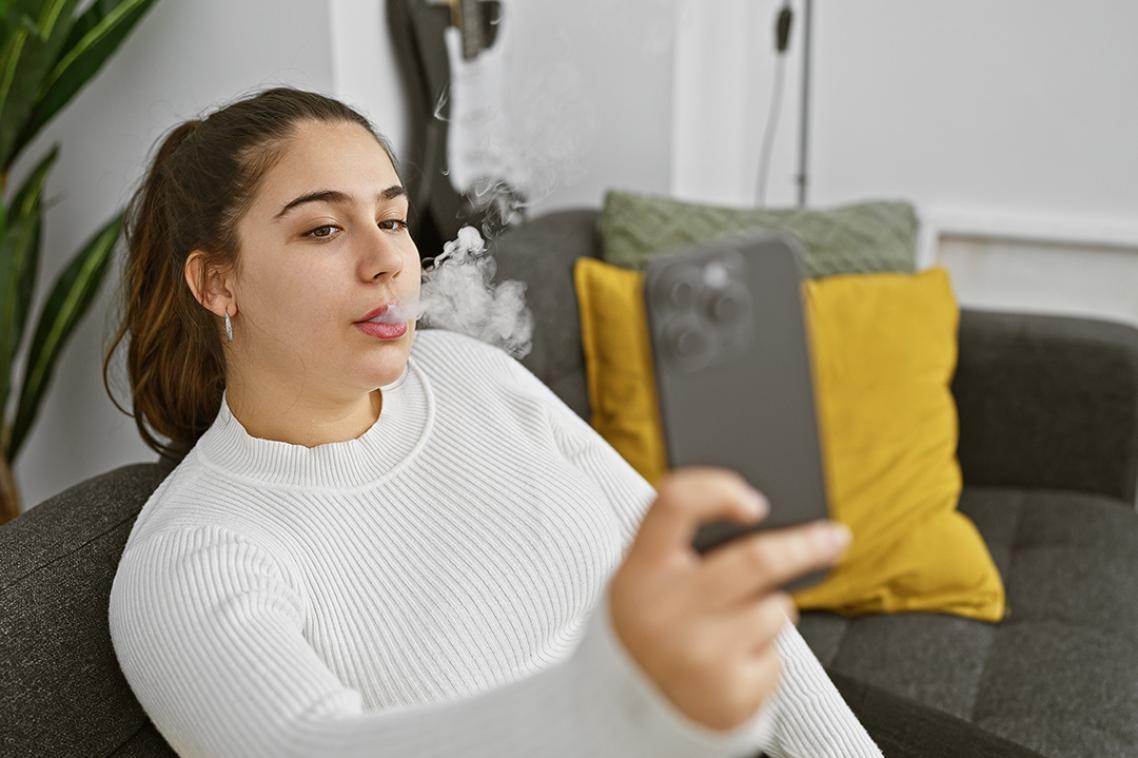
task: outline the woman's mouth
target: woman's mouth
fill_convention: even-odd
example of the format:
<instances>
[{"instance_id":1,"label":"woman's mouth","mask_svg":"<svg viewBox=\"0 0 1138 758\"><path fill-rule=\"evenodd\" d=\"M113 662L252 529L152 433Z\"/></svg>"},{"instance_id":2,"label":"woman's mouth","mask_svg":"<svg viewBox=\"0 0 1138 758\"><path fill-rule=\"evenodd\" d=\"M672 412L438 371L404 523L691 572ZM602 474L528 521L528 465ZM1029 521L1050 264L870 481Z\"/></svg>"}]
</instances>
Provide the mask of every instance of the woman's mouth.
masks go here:
<instances>
[{"instance_id":1,"label":"woman's mouth","mask_svg":"<svg viewBox=\"0 0 1138 758\"><path fill-rule=\"evenodd\" d=\"M380 339L389 340L397 339L403 336L407 331L407 322L391 323L368 321L354 323L358 329L366 334Z\"/></svg>"}]
</instances>

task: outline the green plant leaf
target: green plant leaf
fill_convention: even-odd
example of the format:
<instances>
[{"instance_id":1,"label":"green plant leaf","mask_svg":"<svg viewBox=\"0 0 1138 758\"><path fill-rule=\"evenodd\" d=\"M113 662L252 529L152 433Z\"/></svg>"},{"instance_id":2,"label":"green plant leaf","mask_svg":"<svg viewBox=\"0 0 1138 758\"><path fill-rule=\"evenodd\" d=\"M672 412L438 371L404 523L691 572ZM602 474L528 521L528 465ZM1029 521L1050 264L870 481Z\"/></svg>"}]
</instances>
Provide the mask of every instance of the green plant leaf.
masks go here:
<instances>
[{"instance_id":1,"label":"green plant leaf","mask_svg":"<svg viewBox=\"0 0 1138 758\"><path fill-rule=\"evenodd\" d=\"M39 243L42 224L42 196L47 176L59 155L59 145L55 144L34 168L17 192L11 206L11 223L5 218L4 231L0 239L0 418L10 395L12 367L21 342L39 263Z\"/></svg>"},{"instance_id":2,"label":"green plant leaf","mask_svg":"<svg viewBox=\"0 0 1138 758\"><path fill-rule=\"evenodd\" d=\"M5 42L4 48L0 53L0 165L6 173L16 157L15 143L41 93L41 86L56 60L74 22L74 10L78 0L19 0L19 5L36 17L37 33L21 27Z\"/></svg>"},{"instance_id":3,"label":"green plant leaf","mask_svg":"<svg viewBox=\"0 0 1138 758\"><path fill-rule=\"evenodd\" d=\"M94 299L109 267L114 249L122 228L123 212L121 211L88 239L57 279L41 312L30 348L7 452L8 460L14 463L27 433L35 419L62 349Z\"/></svg>"},{"instance_id":4,"label":"green plant leaf","mask_svg":"<svg viewBox=\"0 0 1138 758\"><path fill-rule=\"evenodd\" d=\"M39 223L35 224L34 237L23 262L23 267L17 288L18 301L17 305L15 335L15 344L13 350L13 356L18 352L22 343L28 316L37 281L42 247L43 221L45 208L42 204L39 215Z\"/></svg>"},{"instance_id":5,"label":"green plant leaf","mask_svg":"<svg viewBox=\"0 0 1138 758\"><path fill-rule=\"evenodd\" d=\"M4 290L0 299L0 409L8 405L8 396L11 392L11 371L16 361L16 346L20 338L15 327L18 317L19 298L13 290L19 278L15 270L15 259L24 256L37 237L36 230L40 226L39 207L35 207L35 215L24 216L8 227L8 232L0 244L0 275Z\"/></svg>"},{"instance_id":6,"label":"green plant leaf","mask_svg":"<svg viewBox=\"0 0 1138 758\"><path fill-rule=\"evenodd\" d=\"M115 52L145 14L155 4L155 0L99 0L78 17L71 28L68 39L61 49L61 54L55 62L43 83L31 113L16 139L13 150L18 154L36 135L102 67Z\"/></svg>"},{"instance_id":7,"label":"green plant leaf","mask_svg":"<svg viewBox=\"0 0 1138 758\"><path fill-rule=\"evenodd\" d=\"M30 16L24 9L5 7L7 0L0 0L0 24L0 39L6 40L19 29L25 29L38 36L39 30L35 17Z\"/></svg>"},{"instance_id":8,"label":"green plant leaf","mask_svg":"<svg viewBox=\"0 0 1138 758\"><path fill-rule=\"evenodd\" d=\"M40 262L40 252L39 237L42 232L42 218L46 208L42 197L47 177L58 158L60 149L59 143L55 143L47 153L34 168L17 192L13 200L12 207L19 217L32 214L38 221L35 225L35 239L22 257L14 260L13 274L17 277L16 294L18 300L15 325L13 353L18 350L22 339ZM6 287L4 281L0 280L0 291Z\"/></svg>"},{"instance_id":9,"label":"green plant leaf","mask_svg":"<svg viewBox=\"0 0 1138 758\"><path fill-rule=\"evenodd\" d=\"M0 16L10 28L21 27L26 28L36 35L40 34L39 22L36 17L41 4L33 0L17 0L13 4L12 0L0 0Z\"/></svg>"},{"instance_id":10,"label":"green plant leaf","mask_svg":"<svg viewBox=\"0 0 1138 758\"><path fill-rule=\"evenodd\" d=\"M56 142L27 176L10 203L10 207L18 214L29 211L32 205L38 202L48 175L58 157L60 149L60 144Z\"/></svg>"},{"instance_id":11,"label":"green plant leaf","mask_svg":"<svg viewBox=\"0 0 1138 758\"><path fill-rule=\"evenodd\" d=\"M19 218L8 227L7 233L0 243L0 284L3 288L0 292L0 409L5 408L11 390L11 376L18 337L16 327L19 299L14 290L19 278L16 271L16 259L23 257L36 238L36 229L39 225L39 210L37 206L35 215Z\"/></svg>"}]
</instances>

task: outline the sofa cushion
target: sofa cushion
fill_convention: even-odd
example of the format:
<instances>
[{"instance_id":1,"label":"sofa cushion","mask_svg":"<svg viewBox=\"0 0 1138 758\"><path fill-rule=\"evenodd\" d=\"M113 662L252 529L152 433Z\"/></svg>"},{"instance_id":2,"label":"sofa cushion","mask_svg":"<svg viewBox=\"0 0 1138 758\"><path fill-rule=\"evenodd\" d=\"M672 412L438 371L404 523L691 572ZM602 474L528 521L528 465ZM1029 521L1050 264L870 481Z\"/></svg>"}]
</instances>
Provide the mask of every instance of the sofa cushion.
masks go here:
<instances>
[{"instance_id":1,"label":"sofa cushion","mask_svg":"<svg viewBox=\"0 0 1138 758\"><path fill-rule=\"evenodd\" d=\"M976 526L956 510L962 484L956 456L957 418L949 383L956 359L958 310L947 272L939 267L916 273L853 274L802 281L806 335L810 338L820 440L831 517L849 526L854 536L851 549L821 583L791 593L799 609L831 609L847 615L917 610L938 611L991 621L1003 618L1005 594L1000 575ZM593 428L654 487L666 471L664 434L655 392L655 374L642 291L644 274L583 257L574 266ZM775 504L793 492L766 491ZM747 447L743 456L767 454Z\"/></svg>"},{"instance_id":2,"label":"sofa cushion","mask_svg":"<svg viewBox=\"0 0 1138 758\"><path fill-rule=\"evenodd\" d=\"M960 460L966 483L1093 492L1132 503L1138 499L1138 330L1131 324L1081 317L964 309L960 326L960 356L953 387L960 416Z\"/></svg>"},{"instance_id":3,"label":"sofa cushion","mask_svg":"<svg viewBox=\"0 0 1138 758\"><path fill-rule=\"evenodd\" d=\"M764 233L783 234L798 239L803 249L802 266L806 277L819 277L845 273L892 271L907 272L915 271L917 219L913 204L902 200L874 200L823 209L781 208L733 208L679 200L671 198L613 190L606 193L600 223L604 261L640 271L653 252L695 243Z\"/></svg>"},{"instance_id":4,"label":"sofa cushion","mask_svg":"<svg viewBox=\"0 0 1138 758\"><path fill-rule=\"evenodd\" d=\"M0 530L0 696L0 756L175 755L153 729L119 669L108 628L108 599L121 552L140 508L172 467L149 462L124 466L84 481L39 504Z\"/></svg>"},{"instance_id":5,"label":"sofa cushion","mask_svg":"<svg viewBox=\"0 0 1138 758\"><path fill-rule=\"evenodd\" d=\"M589 417L589 404L585 383L584 360L580 340L578 309L571 274L574 261L581 256L594 257L600 246L597 225L598 211L590 209L562 211L543 216L540 223L528 224L514 228L488 244L488 251L496 259L496 281L520 280L526 283L526 299L535 313L532 351L520 361L582 417Z\"/></svg>"},{"instance_id":6,"label":"sofa cushion","mask_svg":"<svg viewBox=\"0 0 1138 758\"><path fill-rule=\"evenodd\" d=\"M1049 755L1134 756L1138 739L1138 603L1138 516L1131 505L1111 498L1074 492L967 486L958 507L978 526L1004 579L1010 613L999 625L939 614L918 613L850 619L824 612L803 612L798 628L824 666L957 715L993 732Z\"/></svg>"}]
</instances>

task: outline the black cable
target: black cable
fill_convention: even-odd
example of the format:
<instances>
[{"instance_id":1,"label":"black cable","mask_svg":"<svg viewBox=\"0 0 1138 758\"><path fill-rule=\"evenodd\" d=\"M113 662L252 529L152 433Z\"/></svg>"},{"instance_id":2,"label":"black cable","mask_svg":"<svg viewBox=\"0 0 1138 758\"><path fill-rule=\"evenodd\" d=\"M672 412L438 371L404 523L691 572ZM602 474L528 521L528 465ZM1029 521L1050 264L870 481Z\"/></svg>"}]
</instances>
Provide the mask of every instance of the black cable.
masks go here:
<instances>
[{"instance_id":1,"label":"black cable","mask_svg":"<svg viewBox=\"0 0 1138 758\"><path fill-rule=\"evenodd\" d=\"M789 2L785 2L783 6L780 10L776 22L776 52L781 55L787 50L793 15Z\"/></svg>"},{"instance_id":2,"label":"black cable","mask_svg":"<svg viewBox=\"0 0 1138 758\"><path fill-rule=\"evenodd\" d=\"M770 153L777 124L777 118L781 110L782 93L785 79L785 53L788 47L793 18L793 13L788 0L780 9L776 17L775 34L776 68L770 108L761 148L757 192L757 204L761 207L764 203L765 185L769 167Z\"/></svg>"}]
</instances>

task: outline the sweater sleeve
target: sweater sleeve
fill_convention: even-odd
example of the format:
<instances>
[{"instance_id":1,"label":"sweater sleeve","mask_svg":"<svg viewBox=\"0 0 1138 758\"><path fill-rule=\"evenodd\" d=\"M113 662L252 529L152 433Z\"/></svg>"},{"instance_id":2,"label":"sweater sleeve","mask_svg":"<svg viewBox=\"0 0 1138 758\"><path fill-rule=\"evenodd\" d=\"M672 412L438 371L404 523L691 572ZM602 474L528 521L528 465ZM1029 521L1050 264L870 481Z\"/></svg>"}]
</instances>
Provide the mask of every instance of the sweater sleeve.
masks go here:
<instances>
[{"instance_id":1,"label":"sweater sleeve","mask_svg":"<svg viewBox=\"0 0 1138 758\"><path fill-rule=\"evenodd\" d=\"M783 671L779 686L774 695L760 711L755 720L769 710L775 722L772 737L761 746L773 758L879 758L882 753L853 713L793 623L786 623L776 642ZM520 382L546 403L555 439L563 454L590 475L606 494L624 528L626 549L639 527L640 522L655 496L655 489L604 438L521 363L507 355Z\"/></svg>"},{"instance_id":2,"label":"sweater sleeve","mask_svg":"<svg viewBox=\"0 0 1138 758\"><path fill-rule=\"evenodd\" d=\"M591 613L576 649L566 658L540 672L472 696L442 703L364 710L361 694L336 676L305 638L306 602L276 554L252 540L215 525L180 528L151 535L126 547L115 576L109 602L109 625L115 653L128 684L156 728L179 755L256 758L260 756L370 756L499 758L503 756L587 756L743 757L770 732L769 720L718 733L686 718L659 693L623 653L609 624L607 590Z\"/></svg>"}]
</instances>

